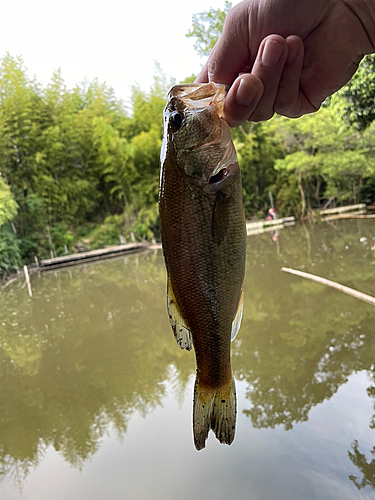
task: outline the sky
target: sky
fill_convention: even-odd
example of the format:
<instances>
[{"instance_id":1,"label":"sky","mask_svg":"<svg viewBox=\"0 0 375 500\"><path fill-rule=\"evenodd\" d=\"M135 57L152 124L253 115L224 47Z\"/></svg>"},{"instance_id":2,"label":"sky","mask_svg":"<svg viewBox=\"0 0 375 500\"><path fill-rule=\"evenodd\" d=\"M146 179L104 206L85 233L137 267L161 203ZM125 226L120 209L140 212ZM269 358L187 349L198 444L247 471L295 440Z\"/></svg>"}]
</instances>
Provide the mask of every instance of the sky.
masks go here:
<instances>
[{"instance_id":1,"label":"sky","mask_svg":"<svg viewBox=\"0 0 375 500\"><path fill-rule=\"evenodd\" d=\"M8 52L13 56L20 55L23 59L31 77L36 75L38 81L45 85L50 79L54 69L60 68L69 89L86 77L90 80L97 78L113 87L117 96L126 100L130 95L130 85L138 83L142 89L147 91L152 84L155 71L155 61L159 62L166 75L181 80L193 73L198 73L204 60L197 55L193 47L194 39L185 36L191 26L192 15L210 8L224 8L224 0L158 0L107 0L100 2L92 0L13 0L2 2L1 14L2 20L0 34L0 58Z\"/></svg>"}]
</instances>

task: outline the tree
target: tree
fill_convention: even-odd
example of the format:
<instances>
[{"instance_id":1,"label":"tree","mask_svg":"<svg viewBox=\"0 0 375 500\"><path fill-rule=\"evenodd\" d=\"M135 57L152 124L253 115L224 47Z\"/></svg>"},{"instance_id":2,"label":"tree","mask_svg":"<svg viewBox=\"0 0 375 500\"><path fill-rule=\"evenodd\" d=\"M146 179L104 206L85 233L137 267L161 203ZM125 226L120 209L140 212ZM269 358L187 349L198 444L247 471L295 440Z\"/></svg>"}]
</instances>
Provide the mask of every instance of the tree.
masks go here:
<instances>
[{"instance_id":1,"label":"tree","mask_svg":"<svg viewBox=\"0 0 375 500\"><path fill-rule=\"evenodd\" d=\"M0 176L0 227L6 222L12 220L15 216L17 212L17 205L11 192L9 187L4 180Z\"/></svg>"},{"instance_id":2,"label":"tree","mask_svg":"<svg viewBox=\"0 0 375 500\"><path fill-rule=\"evenodd\" d=\"M364 57L357 71L347 85L342 88L336 95L332 97L332 104L349 126L353 125L359 130L364 130L375 118L375 109L374 105L375 97L375 83L373 77L375 70L375 55L373 54Z\"/></svg>"},{"instance_id":3,"label":"tree","mask_svg":"<svg viewBox=\"0 0 375 500\"><path fill-rule=\"evenodd\" d=\"M199 13L193 15L192 20L193 29L188 31L186 36L190 38L196 38L194 48L200 56L208 56L210 53L222 32L226 16L232 6L232 2L225 0L223 10L210 8L210 10Z\"/></svg>"},{"instance_id":4,"label":"tree","mask_svg":"<svg viewBox=\"0 0 375 500\"><path fill-rule=\"evenodd\" d=\"M274 169L275 159L282 157L282 149L280 145L268 131L269 127L267 123L261 123L257 124L247 124L232 133L234 142L241 171L243 194L243 198L245 213L247 217L251 216L264 217L269 206L269 192L270 190L275 194L278 172Z\"/></svg>"},{"instance_id":5,"label":"tree","mask_svg":"<svg viewBox=\"0 0 375 500\"><path fill-rule=\"evenodd\" d=\"M272 123L272 127L275 135L283 145L285 157L275 161L275 170L292 173L296 176L301 199L301 204L299 212L302 216L313 208L319 208L322 202L335 200L340 203L347 201L356 202L364 179L372 176L375 172L375 163L372 157L372 153L375 143L372 135L363 136L350 130L344 130L337 121L333 107L323 108L315 115L308 115L293 121L276 116Z\"/></svg>"}]
</instances>

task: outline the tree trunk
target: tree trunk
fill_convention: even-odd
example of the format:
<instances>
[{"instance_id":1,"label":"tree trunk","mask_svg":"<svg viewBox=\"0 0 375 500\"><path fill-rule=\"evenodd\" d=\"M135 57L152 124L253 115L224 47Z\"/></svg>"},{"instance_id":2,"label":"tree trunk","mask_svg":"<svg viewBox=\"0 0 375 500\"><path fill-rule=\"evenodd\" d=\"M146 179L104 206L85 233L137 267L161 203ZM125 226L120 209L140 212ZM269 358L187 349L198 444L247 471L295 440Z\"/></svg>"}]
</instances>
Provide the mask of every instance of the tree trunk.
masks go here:
<instances>
[{"instance_id":1,"label":"tree trunk","mask_svg":"<svg viewBox=\"0 0 375 500\"><path fill-rule=\"evenodd\" d=\"M317 199L318 208L320 208L320 189L322 181L322 179L318 174L317 179L317 183L316 188L315 195L316 201Z\"/></svg>"},{"instance_id":2,"label":"tree trunk","mask_svg":"<svg viewBox=\"0 0 375 500\"><path fill-rule=\"evenodd\" d=\"M305 194L302 185L302 173L300 170L298 173L298 187L300 191L301 197L302 208L301 209L301 218L303 218L305 214L306 207L306 203Z\"/></svg>"}]
</instances>

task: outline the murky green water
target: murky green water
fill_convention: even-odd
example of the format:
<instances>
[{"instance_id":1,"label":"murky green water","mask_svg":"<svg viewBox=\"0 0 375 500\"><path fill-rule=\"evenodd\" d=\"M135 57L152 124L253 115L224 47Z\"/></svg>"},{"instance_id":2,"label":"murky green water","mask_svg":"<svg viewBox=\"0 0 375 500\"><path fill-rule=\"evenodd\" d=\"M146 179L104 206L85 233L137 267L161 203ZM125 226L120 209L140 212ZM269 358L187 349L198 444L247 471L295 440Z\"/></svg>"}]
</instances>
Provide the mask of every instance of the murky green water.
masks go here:
<instances>
[{"instance_id":1,"label":"murky green water","mask_svg":"<svg viewBox=\"0 0 375 500\"><path fill-rule=\"evenodd\" d=\"M248 247L244 318L240 333L232 346L238 398L238 421L235 441L230 447L221 445L211 436L204 451L197 452L193 446L191 422L193 384L195 368L194 355L178 349L170 329L165 306L165 274L161 251L32 276L32 299L21 281L0 293L0 500L110 500L227 499L276 500L291 499L375 499L375 307L328 288L279 271L283 265L307 271L343 283L375 297L375 252L370 250L375 236L375 221L347 221L340 223L283 229L277 244L266 234L248 238Z\"/></svg>"}]
</instances>

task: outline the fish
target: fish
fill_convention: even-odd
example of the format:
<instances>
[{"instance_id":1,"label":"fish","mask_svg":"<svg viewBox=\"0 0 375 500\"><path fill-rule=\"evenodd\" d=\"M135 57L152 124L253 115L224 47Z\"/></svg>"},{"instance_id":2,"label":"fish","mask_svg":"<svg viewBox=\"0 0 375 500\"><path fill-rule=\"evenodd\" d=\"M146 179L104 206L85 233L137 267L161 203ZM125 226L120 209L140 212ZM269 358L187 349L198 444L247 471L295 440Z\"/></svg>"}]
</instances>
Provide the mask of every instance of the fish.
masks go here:
<instances>
[{"instance_id":1,"label":"fish","mask_svg":"<svg viewBox=\"0 0 375 500\"><path fill-rule=\"evenodd\" d=\"M159 194L159 210L162 245L167 275L167 309L174 336L180 348L190 351L194 346L196 362L196 375L193 406L193 431L195 447L199 450L203 449L211 428L221 443L231 444L235 435L237 406L235 383L231 367L230 345L240 329L243 307L243 287L245 271L246 241L246 228L243 205L241 177L229 126L222 118L226 89L224 85L210 83L177 85L170 89L163 115L163 139L162 143Z\"/></svg>"}]
</instances>

